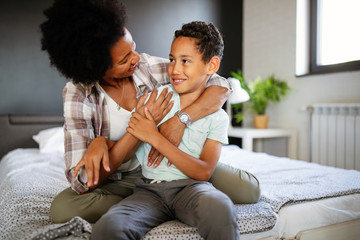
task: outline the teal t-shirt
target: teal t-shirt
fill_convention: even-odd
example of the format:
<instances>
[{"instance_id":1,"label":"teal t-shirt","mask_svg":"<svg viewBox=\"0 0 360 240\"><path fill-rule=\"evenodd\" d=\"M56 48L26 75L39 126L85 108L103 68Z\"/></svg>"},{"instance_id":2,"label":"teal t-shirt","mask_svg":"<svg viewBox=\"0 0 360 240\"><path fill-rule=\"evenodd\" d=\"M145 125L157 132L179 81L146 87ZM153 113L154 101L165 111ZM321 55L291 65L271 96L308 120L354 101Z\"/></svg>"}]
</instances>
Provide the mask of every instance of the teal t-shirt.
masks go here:
<instances>
[{"instance_id":1,"label":"teal t-shirt","mask_svg":"<svg viewBox=\"0 0 360 240\"><path fill-rule=\"evenodd\" d=\"M178 147L182 151L197 158L200 157L205 141L209 138L210 139L218 141L224 144L228 144L228 137L227 133L229 120L226 112L222 108L216 112L205 117L191 124L185 129L183 137ZM147 167L147 156L151 149L151 145L147 143L142 143L136 153L137 158L142 166L142 173L146 178L160 180L176 180L189 178L173 165L167 167L168 159L164 158L160 165L156 169L153 166ZM180 98L178 93L176 93L171 84L158 88L159 95L164 88L168 88L169 92L173 91L172 101L174 99L174 105L170 111L159 124L174 116L177 111L181 110L180 105Z\"/></svg>"}]
</instances>

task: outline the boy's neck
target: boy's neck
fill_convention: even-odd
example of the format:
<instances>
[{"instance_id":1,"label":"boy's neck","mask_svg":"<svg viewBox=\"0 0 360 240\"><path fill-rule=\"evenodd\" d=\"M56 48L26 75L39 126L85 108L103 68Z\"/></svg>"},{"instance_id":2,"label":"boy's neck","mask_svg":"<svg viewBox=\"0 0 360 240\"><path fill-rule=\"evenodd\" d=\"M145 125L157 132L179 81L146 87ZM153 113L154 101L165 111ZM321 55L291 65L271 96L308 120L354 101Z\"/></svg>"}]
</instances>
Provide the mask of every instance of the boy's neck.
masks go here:
<instances>
[{"instance_id":1,"label":"boy's neck","mask_svg":"<svg viewBox=\"0 0 360 240\"><path fill-rule=\"evenodd\" d=\"M199 97L205 90L205 85L203 86L201 86L197 91L189 93L185 93L179 94L180 100L180 105L181 109L183 109L187 107L196 101Z\"/></svg>"}]
</instances>

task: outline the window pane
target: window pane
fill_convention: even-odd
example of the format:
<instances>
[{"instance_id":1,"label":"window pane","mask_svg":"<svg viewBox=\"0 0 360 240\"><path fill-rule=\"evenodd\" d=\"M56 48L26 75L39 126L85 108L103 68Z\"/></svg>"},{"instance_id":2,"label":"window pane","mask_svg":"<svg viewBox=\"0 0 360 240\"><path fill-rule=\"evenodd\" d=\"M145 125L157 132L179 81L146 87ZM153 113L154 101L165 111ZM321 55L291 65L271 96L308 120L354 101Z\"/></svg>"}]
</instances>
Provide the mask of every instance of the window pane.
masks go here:
<instances>
[{"instance_id":1,"label":"window pane","mask_svg":"<svg viewBox=\"0 0 360 240\"><path fill-rule=\"evenodd\" d=\"M325 65L342 63L351 61L360 60L360 33L359 29L360 17L359 11L360 7L360 0L318 0L318 19L317 58L317 65Z\"/></svg>"}]
</instances>

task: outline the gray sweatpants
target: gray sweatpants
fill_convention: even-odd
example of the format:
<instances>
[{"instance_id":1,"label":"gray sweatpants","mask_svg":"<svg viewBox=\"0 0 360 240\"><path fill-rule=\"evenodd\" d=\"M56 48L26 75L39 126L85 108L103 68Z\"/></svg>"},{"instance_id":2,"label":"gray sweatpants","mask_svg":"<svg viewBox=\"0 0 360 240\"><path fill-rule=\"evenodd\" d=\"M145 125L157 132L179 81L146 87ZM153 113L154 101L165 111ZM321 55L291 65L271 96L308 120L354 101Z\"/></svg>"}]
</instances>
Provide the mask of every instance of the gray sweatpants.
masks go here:
<instances>
[{"instance_id":1,"label":"gray sweatpants","mask_svg":"<svg viewBox=\"0 0 360 240\"><path fill-rule=\"evenodd\" d=\"M213 187L212 183L187 179L157 183L150 183L150 180L143 177L135 181L136 186L133 194L123 200L109 209L95 224L92 231L92 239L141 239L148 231L166 221L176 219L190 226L197 227L201 236L207 239L212 239L216 240L223 239L239 239L239 235L233 203L228 196Z\"/></svg>"}]
</instances>

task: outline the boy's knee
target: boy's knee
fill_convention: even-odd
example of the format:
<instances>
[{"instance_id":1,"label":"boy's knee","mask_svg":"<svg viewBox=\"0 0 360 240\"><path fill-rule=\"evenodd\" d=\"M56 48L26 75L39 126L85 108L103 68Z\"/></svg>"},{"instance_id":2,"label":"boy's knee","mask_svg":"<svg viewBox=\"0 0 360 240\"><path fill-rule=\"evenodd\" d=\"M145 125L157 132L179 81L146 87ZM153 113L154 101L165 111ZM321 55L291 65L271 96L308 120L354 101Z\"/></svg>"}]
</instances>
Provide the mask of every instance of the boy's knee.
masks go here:
<instances>
[{"instance_id":1,"label":"boy's knee","mask_svg":"<svg viewBox=\"0 0 360 240\"><path fill-rule=\"evenodd\" d=\"M114 223L112 220L111 216L105 214L93 225L91 239L97 240L98 239L116 239L115 236L111 236L116 233L117 229L115 229Z\"/></svg>"},{"instance_id":2,"label":"boy's knee","mask_svg":"<svg viewBox=\"0 0 360 240\"><path fill-rule=\"evenodd\" d=\"M122 217L123 216L117 216L113 214L104 214L96 223L92 228L92 232L91 239L97 240L102 239L124 239L122 240L131 239L140 239L141 236L136 236L136 232L134 232L132 227L131 227L129 223L131 221L126 221L126 216Z\"/></svg>"},{"instance_id":3,"label":"boy's knee","mask_svg":"<svg viewBox=\"0 0 360 240\"><path fill-rule=\"evenodd\" d=\"M208 221L212 221L215 225L216 223L217 222L221 222L225 220L225 218L231 219L233 215L234 206L231 200L228 196L223 193L219 191L215 191L209 196L205 196L200 202L201 209L200 210L203 214L208 215L210 215L206 217ZM215 218L212 216L216 216ZM208 210L211 209L211 211Z\"/></svg>"},{"instance_id":4,"label":"boy's knee","mask_svg":"<svg viewBox=\"0 0 360 240\"><path fill-rule=\"evenodd\" d=\"M237 231L238 227L234 210L234 206L231 200L223 193L219 191L219 192L211 195L211 197L207 197L201 200L199 204L204 204L199 210L202 212L200 217L201 221L200 221L198 226L200 234L207 239L238 239L238 233Z\"/></svg>"}]
</instances>

